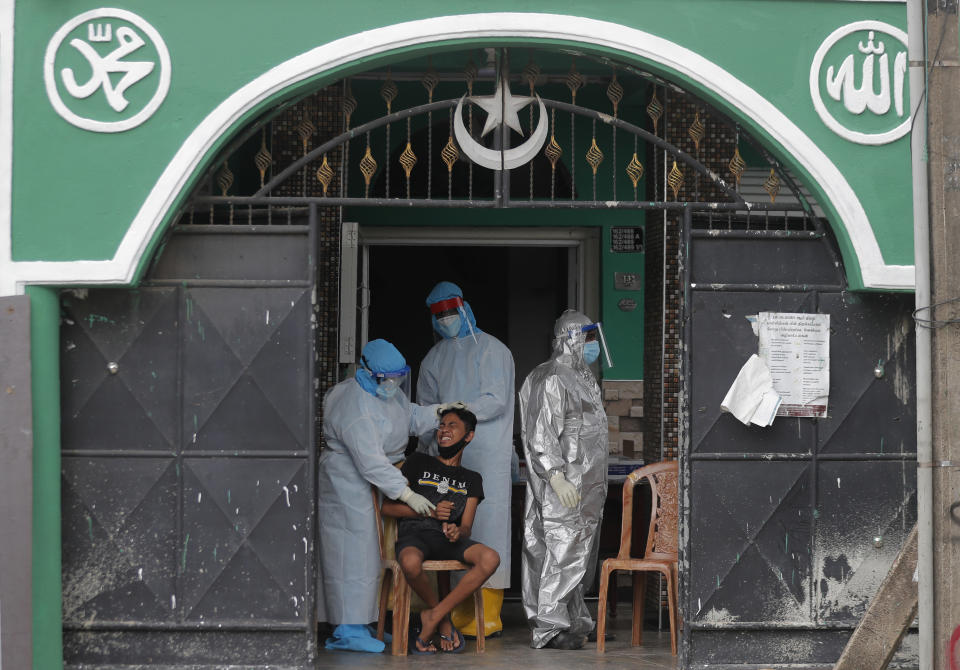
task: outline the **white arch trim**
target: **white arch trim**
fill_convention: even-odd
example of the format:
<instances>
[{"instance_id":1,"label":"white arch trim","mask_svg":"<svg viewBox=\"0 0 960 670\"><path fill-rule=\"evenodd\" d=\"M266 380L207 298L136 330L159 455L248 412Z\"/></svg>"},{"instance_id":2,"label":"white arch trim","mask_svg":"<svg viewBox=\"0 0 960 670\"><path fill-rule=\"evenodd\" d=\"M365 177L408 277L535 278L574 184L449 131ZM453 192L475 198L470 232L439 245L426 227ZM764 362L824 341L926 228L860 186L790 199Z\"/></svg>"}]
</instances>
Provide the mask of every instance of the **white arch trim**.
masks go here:
<instances>
[{"instance_id":1,"label":"white arch trim","mask_svg":"<svg viewBox=\"0 0 960 670\"><path fill-rule=\"evenodd\" d=\"M914 284L914 266L886 265L864 209L841 172L807 136L770 102L724 69L687 48L647 32L617 24L584 17L552 14L503 12L434 17L377 28L332 41L279 64L236 91L212 111L185 140L155 184L123 238L113 259L106 261L39 262L9 262L12 273L0 271L0 277L12 278L18 291L27 283L68 284L119 284L131 282L141 259L182 189L216 141L254 107L294 85L355 60L406 47L460 39L491 39L519 37L588 43L648 59L681 74L728 101L795 156L830 199L852 243L866 288L911 289ZM7 293L7 281L0 280L0 294Z\"/></svg>"}]
</instances>

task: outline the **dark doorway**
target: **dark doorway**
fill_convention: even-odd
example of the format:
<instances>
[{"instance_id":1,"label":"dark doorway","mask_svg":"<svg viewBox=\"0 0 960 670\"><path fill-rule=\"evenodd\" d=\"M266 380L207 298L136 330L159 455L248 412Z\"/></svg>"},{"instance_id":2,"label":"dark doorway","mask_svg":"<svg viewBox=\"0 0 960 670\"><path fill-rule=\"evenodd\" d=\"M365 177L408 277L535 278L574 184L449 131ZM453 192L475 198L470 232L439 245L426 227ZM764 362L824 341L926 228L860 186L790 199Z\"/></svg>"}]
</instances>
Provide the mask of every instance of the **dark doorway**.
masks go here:
<instances>
[{"instance_id":1,"label":"dark doorway","mask_svg":"<svg viewBox=\"0 0 960 670\"><path fill-rule=\"evenodd\" d=\"M513 354L516 365L516 379L519 386L532 368L547 359L550 354L553 322L568 305L568 247L538 246L370 246L369 251L369 339L383 338L393 343L404 355L412 369L414 385L419 364L435 341L425 300L432 287L440 280L452 281L460 286L476 317L478 327L503 341Z\"/></svg>"}]
</instances>

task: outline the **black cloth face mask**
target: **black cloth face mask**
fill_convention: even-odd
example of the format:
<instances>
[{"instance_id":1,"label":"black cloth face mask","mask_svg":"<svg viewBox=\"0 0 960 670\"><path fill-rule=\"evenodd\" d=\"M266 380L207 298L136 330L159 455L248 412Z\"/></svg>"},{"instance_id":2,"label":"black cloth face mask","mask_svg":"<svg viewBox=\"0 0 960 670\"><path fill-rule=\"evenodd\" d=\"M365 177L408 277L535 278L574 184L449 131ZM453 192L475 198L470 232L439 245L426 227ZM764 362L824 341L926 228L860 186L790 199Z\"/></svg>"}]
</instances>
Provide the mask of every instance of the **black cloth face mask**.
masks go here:
<instances>
[{"instance_id":1,"label":"black cloth face mask","mask_svg":"<svg viewBox=\"0 0 960 670\"><path fill-rule=\"evenodd\" d=\"M465 437L458 442L452 445L445 447L438 446L438 453L441 458L450 459L460 452L468 443Z\"/></svg>"}]
</instances>

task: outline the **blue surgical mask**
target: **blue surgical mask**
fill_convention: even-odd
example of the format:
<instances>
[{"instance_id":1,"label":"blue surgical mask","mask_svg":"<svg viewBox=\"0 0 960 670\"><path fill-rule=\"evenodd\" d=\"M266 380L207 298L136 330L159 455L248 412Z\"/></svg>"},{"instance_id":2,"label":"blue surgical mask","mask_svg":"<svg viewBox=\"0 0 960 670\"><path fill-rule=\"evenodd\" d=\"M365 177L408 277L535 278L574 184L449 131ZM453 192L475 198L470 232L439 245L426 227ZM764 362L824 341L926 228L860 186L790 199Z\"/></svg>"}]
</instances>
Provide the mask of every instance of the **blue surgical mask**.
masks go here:
<instances>
[{"instance_id":1,"label":"blue surgical mask","mask_svg":"<svg viewBox=\"0 0 960 670\"><path fill-rule=\"evenodd\" d=\"M584 361L588 364L592 364L599 358L600 352L600 346L598 341L590 341L585 343L583 353Z\"/></svg>"},{"instance_id":2,"label":"blue surgical mask","mask_svg":"<svg viewBox=\"0 0 960 670\"><path fill-rule=\"evenodd\" d=\"M399 389L399 384L395 379L391 379L383 379L376 389L377 396L383 399L389 399L393 397Z\"/></svg>"},{"instance_id":3,"label":"blue surgical mask","mask_svg":"<svg viewBox=\"0 0 960 670\"><path fill-rule=\"evenodd\" d=\"M460 331L461 325L460 316L455 314L436 319L437 323L443 335L448 338L453 338L458 336Z\"/></svg>"}]
</instances>

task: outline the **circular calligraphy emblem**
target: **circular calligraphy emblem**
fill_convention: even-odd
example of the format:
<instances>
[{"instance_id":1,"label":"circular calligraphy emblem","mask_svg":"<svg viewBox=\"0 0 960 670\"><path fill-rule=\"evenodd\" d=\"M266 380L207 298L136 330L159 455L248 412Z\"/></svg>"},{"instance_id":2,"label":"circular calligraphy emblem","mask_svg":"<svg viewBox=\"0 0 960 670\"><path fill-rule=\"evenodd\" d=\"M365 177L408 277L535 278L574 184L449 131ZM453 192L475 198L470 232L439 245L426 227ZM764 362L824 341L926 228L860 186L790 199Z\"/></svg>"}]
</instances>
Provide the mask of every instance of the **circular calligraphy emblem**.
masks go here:
<instances>
[{"instance_id":1,"label":"circular calligraphy emblem","mask_svg":"<svg viewBox=\"0 0 960 670\"><path fill-rule=\"evenodd\" d=\"M47 46L44 62L44 76L46 91L52 106L60 116L73 125L90 131L109 133L125 131L138 126L150 118L163 101L169 89L171 68L169 52L159 33L141 17L129 11L113 8L101 8L82 13L64 24L53 36Z\"/></svg>"},{"instance_id":2,"label":"circular calligraphy emblem","mask_svg":"<svg viewBox=\"0 0 960 670\"><path fill-rule=\"evenodd\" d=\"M845 25L832 32L818 48L812 61L809 78L810 93L814 107L823 122L838 135L853 142L866 145L879 145L895 141L910 131L907 36L905 32L889 24L873 20L864 20Z\"/></svg>"}]
</instances>

